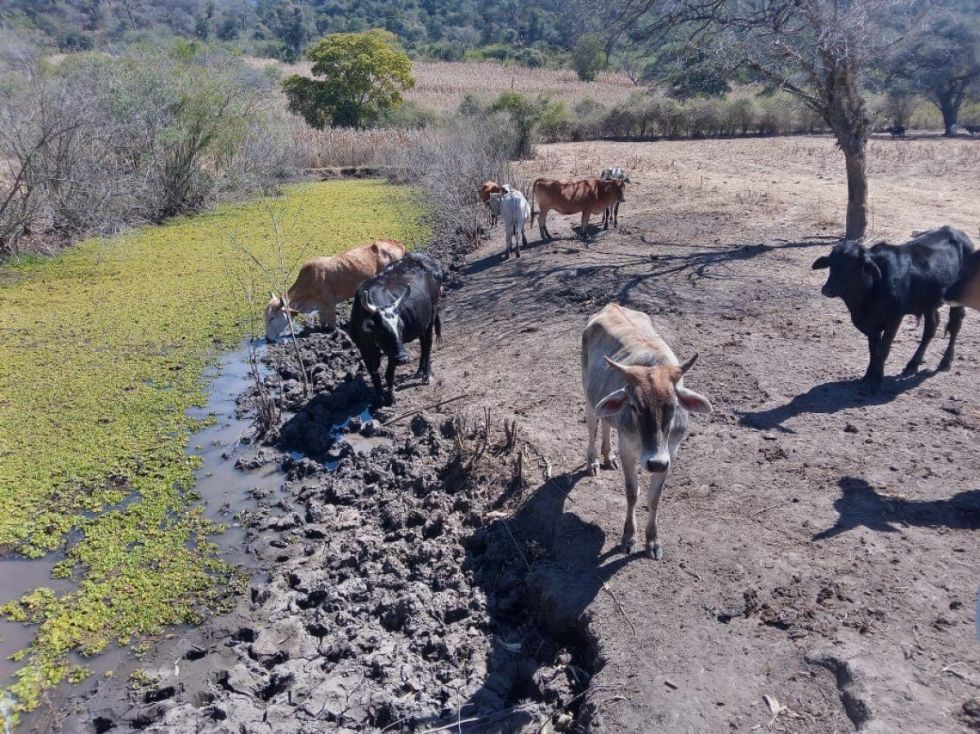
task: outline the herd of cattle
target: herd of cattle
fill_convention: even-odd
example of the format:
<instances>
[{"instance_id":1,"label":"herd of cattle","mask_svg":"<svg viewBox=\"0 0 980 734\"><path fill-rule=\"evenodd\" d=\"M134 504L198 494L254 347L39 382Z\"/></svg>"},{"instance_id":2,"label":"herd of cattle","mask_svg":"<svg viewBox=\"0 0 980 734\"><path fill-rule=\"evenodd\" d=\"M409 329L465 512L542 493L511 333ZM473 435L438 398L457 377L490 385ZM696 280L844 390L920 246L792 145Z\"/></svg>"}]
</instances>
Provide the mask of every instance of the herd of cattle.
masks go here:
<instances>
[{"instance_id":1,"label":"herd of cattle","mask_svg":"<svg viewBox=\"0 0 980 734\"><path fill-rule=\"evenodd\" d=\"M688 412L710 413L709 399L685 387L683 378L697 360L697 354L681 364L646 314L611 302L589 320L582 335L582 372L588 432L587 468L595 475L601 467L616 468L610 445L611 428L616 428L627 497L627 514L621 543L627 551L633 543L638 486L637 466L650 472L646 550L654 559L662 556L655 520L666 476L685 433ZM335 327L338 302L354 297L348 332L360 352L380 403L393 404L395 367L410 361L404 345L420 340L421 354L417 375L425 385L430 380L433 339L441 336L439 309L444 273L438 261L426 254L408 253L400 241L378 240L333 257L318 257L303 265L296 280L283 297L273 294L265 310L266 339L273 342L288 325L293 314L317 312L324 325ZM913 375L923 363L926 348L938 329L940 306L949 304L949 343L938 370L950 369L966 306L980 311L980 254L963 231L947 226L916 234L911 241L897 246L881 243L869 248L846 240L815 261L812 269L830 269L823 295L844 300L854 325L868 338L870 361L862 382L870 389L880 388L891 344L904 317L911 314L923 320L922 341L902 375ZM580 235L587 238L590 216L602 213L605 227L618 224L618 208L630 179L622 169L605 169L599 178L566 181L538 178L531 188L531 202L516 188L487 181L478 196L487 205L490 226L503 217L506 237L505 259L527 241L523 231L534 215L533 204L537 202L541 240L551 239L546 223L548 211L582 215ZM380 376L381 357L388 358L384 384ZM601 423L601 465L595 445Z\"/></svg>"}]
</instances>

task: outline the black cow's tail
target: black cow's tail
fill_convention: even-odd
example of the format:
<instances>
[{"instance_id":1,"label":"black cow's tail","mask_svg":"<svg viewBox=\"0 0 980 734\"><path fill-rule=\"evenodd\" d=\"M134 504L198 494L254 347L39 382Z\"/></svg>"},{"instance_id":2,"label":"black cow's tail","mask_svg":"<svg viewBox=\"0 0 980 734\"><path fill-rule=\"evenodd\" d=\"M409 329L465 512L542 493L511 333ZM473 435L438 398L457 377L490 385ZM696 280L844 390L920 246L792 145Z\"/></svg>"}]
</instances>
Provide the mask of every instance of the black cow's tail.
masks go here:
<instances>
[{"instance_id":1,"label":"black cow's tail","mask_svg":"<svg viewBox=\"0 0 980 734\"><path fill-rule=\"evenodd\" d=\"M441 331L441 320L440 315L437 309L434 316L434 329L437 341L441 344L442 340Z\"/></svg>"}]
</instances>

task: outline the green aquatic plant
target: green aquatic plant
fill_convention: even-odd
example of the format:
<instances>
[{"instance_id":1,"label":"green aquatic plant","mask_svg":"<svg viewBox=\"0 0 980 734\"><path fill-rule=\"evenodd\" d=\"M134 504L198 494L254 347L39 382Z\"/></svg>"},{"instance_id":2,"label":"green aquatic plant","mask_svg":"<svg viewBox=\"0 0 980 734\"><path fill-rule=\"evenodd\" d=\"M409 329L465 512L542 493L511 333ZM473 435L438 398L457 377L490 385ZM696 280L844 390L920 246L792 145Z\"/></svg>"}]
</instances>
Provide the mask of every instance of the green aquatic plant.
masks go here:
<instances>
[{"instance_id":1,"label":"green aquatic plant","mask_svg":"<svg viewBox=\"0 0 980 734\"><path fill-rule=\"evenodd\" d=\"M302 260L316 254L329 254L377 237L394 237L414 244L426 234L410 191L378 181L308 183L287 188L283 196L223 208L105 240L88 240L53 258L12 261L0 269L0 531L0 552L36 557L59 551L65 554L54 573L78 582L65 594L41 587L0 607L7 619L38 625L32 644L18 655L25 662L8 691L17 701L14 712L35 708L43 691L65 679L78 680L84 673L69 662L68 653L95 654L117 641L127 645L174 624L200 621L208 613L225 608L245 580L218 556L210 537L218 529L194 502L194 471L200 461L184 452L190 433L201 425L186 412L205 403L204 371L222 348L237 344L265 304L257 296L291 277ZM272 220L280 221L281 237L274 237Z\"/></svg>"}]
</instances>

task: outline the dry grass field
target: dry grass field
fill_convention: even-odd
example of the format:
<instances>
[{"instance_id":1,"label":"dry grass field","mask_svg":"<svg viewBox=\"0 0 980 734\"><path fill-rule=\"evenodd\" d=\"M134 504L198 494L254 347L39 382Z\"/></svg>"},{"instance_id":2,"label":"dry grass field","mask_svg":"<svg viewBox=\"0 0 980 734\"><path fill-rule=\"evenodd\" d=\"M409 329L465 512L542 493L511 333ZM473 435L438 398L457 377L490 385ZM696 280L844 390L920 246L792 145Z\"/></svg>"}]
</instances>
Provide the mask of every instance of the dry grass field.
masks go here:
<instances>
[{"instance_id":1,"label":"dry grass field","mask_svg":"<svg viewBox=\"0 0 980 734\"><path fill-rule=\"evenodd\" d=\"M842 156L829 136L623 143L599 141L538 146L537 158L520 167L527 180L544 174L571 178L594 176L605 166L627 167L634 184L627 193L629 211L644 216L660 214L668 201L673 211L726 218L748 227L778 228L793 227L799 236L840 234L846 193ZM949 223L961 228L973 237L977 237L980 214L976 207L980 183L980 140L931 138L916 140L873 139L869 144L868 161L870 184L869 238L907 239L911 232Z\"/></svg>"},{"instance_id":2,"label":"dry grass field","mask_svg":"<svg viewBox=\"0 0 980 734\"><path fill-rule=\"evenodd\" d=\"M485 102L505 91L515 91L528 95L549 94L572 105L584 99L589 99L609 105L625 100L634 92L640 90L623 74L605 72L593 83L579 81L574 71L567 69L534 69L518 66L506 66L494 61L472 62L433 62L415 61L412 66L417 85L405 95L410 100L423 105L443 110L456 110L466 93L471 93ZM253 59L249 62L260 68L276 67L285 75L297 73L309 75L311 65L306 62L289 65L270 59Z\"/></svg>"}]
</instances>

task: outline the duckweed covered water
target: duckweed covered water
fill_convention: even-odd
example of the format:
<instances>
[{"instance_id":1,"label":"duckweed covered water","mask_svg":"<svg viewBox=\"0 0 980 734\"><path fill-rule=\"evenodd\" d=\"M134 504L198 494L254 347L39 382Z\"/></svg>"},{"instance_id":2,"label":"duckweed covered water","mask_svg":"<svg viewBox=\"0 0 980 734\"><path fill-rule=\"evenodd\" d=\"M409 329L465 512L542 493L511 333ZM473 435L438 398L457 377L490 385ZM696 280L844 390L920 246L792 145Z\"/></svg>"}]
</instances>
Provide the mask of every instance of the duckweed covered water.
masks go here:
<instances>
[{"instance_id":1,"label":"duckweed covered water","mask_svg":"<svg viewBox=\"0 0 980 734\"><path fill-rule=\"evenodd\" d=\"M0 587L0 612L8 621L37 624L32 642L16 656L23 665L6 689L17 701L15 709L33 709L45 688L87 675L83 667L70 663L69 653L96 654L115 641L127 644L170 625L196 621L227 604L242 578L233 566L220 559L209 536L219 529L194 504L193 478L197 459L183 451L189 434L200 422L186 411L205 402L202 374L223 347L237 344L259 315L271 285L280 283L275 231L279 229L287 268L294 275L300 261L382 236L415 242L425 235L408 190L375 181L345 181L291 186L282 197L222 207L216 211L110 239L85 241L55 258L7 264L0 275L0 556L38 558L60 552L51 575L72 581L69 591L56 582L10 599Z\"/></svg>"}]
</instances>

